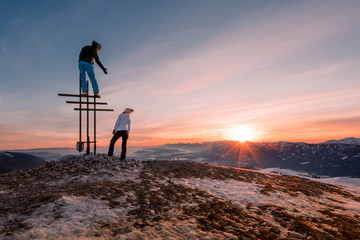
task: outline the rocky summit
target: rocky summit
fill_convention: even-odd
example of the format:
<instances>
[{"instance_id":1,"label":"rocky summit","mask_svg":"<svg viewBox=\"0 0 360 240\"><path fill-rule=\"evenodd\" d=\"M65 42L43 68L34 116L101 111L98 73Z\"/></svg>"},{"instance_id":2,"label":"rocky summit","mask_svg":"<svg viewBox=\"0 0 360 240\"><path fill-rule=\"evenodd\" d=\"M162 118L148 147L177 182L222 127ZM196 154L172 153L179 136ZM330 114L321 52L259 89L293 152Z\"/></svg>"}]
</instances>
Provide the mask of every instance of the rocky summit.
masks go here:
<instances>
[{"instance_id":1,"label":"rocky summit","mask_svg":"<svg viewBox=\"0 0 360 240\"><path fill-rule=\"evenodd\" d=\"M253 170L216 166L200 163L180 161L143 161L133 160L120 161L117 157L97 156L74 156L58 162L49 161L39 168L28 170L20 170L0 175L0 239L7 239L335 239L360 239L360 198L359 194L337 186L313 181L311 179L277 174L268 174Z\"/></svg>"}]
</instances>

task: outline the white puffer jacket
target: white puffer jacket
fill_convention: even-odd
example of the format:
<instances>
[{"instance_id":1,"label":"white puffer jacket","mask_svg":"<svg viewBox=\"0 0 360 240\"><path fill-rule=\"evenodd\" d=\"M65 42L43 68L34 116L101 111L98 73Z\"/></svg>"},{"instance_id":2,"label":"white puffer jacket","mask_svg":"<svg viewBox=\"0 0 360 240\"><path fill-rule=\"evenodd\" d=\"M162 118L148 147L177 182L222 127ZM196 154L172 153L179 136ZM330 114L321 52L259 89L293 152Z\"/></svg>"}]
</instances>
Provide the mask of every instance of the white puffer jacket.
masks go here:
<instances>
[{"instance_id":1,"label":"white puffer jacket","mask_svg":"<svg viewBox=\"0 0 360 240\"><path fill-rule=\"evenodd\" d=\"M130 129L131 121L129 115L130 114L125 113L121 113L118 118L115 124L114 129L116 131L127 130L129 134L130 133Z\"/></svg>"}]
</instances>

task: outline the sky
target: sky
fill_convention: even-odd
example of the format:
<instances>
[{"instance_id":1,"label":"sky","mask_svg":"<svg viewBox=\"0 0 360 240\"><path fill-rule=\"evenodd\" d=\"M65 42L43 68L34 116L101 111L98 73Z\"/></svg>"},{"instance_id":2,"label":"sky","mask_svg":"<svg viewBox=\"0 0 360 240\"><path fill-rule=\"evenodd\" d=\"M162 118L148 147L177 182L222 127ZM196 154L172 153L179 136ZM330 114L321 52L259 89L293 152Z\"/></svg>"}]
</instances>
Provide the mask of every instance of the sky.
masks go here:
<instances>
[{"instance_id":1,"label":"sky","mask_svg":"<svg viewBox=\"0 0 360 240\"><path fill-rule=\"evenodd\" d=\"M78 93L78 58L81 48L95 40L101 44L100 59L109 72L106 76L95 63L94 67L102 98L114 112L98 112L97 117L97 136L98 146L107 146L112 136L111 132L118 116L127 106L133 108L131 129L128 146L153 146L167 143L216 141L246 138L256 142L293 141L317 142L348 137L360 137L360 1L354 0L335 1L331 0L304 1L292 0L180 0L176 1L162 0L65 0L61 1L43 0L0 0L0 113L0 150L55 147L74 147L78 138L78 113L73 110L74 105L65 104L66 98L58 97L57 93Z\"/></svg>"}]
</instances>

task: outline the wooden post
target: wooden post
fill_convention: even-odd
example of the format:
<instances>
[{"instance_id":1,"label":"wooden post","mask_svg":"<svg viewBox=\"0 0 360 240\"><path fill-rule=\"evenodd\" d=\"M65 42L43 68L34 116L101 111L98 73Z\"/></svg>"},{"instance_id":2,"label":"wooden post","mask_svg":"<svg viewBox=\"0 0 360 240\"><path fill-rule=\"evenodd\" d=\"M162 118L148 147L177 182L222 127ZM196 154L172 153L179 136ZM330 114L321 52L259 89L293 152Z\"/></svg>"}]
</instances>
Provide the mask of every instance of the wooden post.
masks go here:
<instances>
[{"instance_id":1,"label":"wooden post","mask_svg":"<svg viewBox=\"0 0 360 240\"><path fill-rule=\"evenodd\" d=\"M96 97L94 97L94 155L96 155Z\"/></svg>"},{"instance_id":2,"label":"wooden post","mask_svg":"<svg viewBox=\"0 0 360 240\"><path fill-rule=\"evenodd\" d=\"M86 148L86 152L85 154L89 155L90 153L90 144L94 142L94 154L96 154L96 112L101 111L115 111L112 109L105 109L97 108L96 105L107 105L107 103L105 102L97 102L96 99L97 97L94 95L89 95L89 90L87 95L83 96L81 95L82 91L81 82L81 74L79 74L79 94L58 93L58 96L65 97L72 97L79 98L79 101L66 101L66 103L71 104L79 104L79 108L74 108L75 111L79 111L79 141L77 144L77 150L80 152L84 151L85 149L84 145L85 141L83 143L82 138L82 111L86 111L87 115L87 121L86 119L87 127L87 131L86 140L87 144ZM90 141L89 126L89 115L90 111L94 111L94 141ZM90 102L89 99L94 97L94 101ZM86 97L86 102L83 101L83 97ZM86 104L86 108L84 107L83 109L82 104ZM89 85L89 83L87 80L86 84ZM90 105L95 107L91 108L90 109Z\"/></svg>"},{"instance_id":3,"label":"wooden post","mask_svg":"<svg viewBox=\"0 0 360 240\"><path fill-rule=\"evenodd\" d=\"M79 116L79 144L78 148L80 153L81 152L83 151L82 146L82 110L81 112L82 104L82 99L81 95L82 91L81 82L81 73L79 73L79 109L80 107Z\"/></svg>"},{"instance_id":4,"label":"wooden post","mask_svg":"<svg viewBox=\"0 0 360 240\"><path fill-rule=\"evenodd\" d=\"M86 98L87 100L87 148L86 152L88 156L90 153L90 144L89 129L89 85L88 87L89 83L87 80L88 93Z\"/></svg>"}]
</instances>

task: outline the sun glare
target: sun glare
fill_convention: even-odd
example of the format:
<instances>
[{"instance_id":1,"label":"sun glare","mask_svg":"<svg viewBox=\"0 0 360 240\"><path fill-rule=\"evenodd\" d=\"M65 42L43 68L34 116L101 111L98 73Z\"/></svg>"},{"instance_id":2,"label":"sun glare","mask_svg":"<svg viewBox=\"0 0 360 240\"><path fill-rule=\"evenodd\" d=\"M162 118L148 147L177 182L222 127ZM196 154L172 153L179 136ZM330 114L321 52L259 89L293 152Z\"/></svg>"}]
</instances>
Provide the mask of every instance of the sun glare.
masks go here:
<instances>
[{"instance_id":1,"label":"sun glare","mask_svg":"<svg viewBox=\"0 0 360 240\"><path fill-rule=\"evenodd\" d=\"M247 141L252 141L255 139L256 135L256 134L251 127L247 126L238 126L240 127L233 128L229 130L227 135L230 140L238 141L242 142Z\"/></svg>"}]
</instances>

